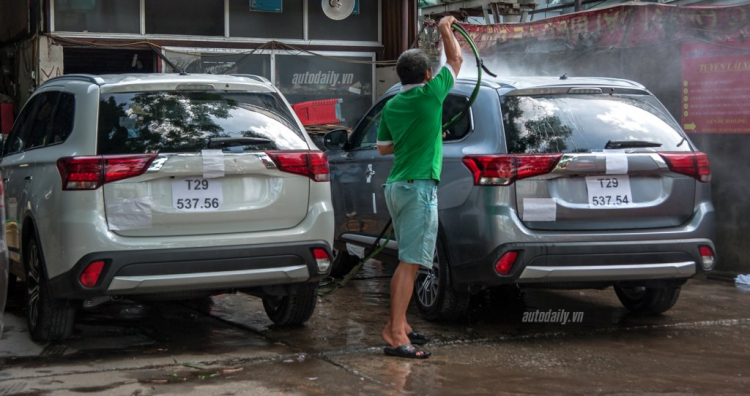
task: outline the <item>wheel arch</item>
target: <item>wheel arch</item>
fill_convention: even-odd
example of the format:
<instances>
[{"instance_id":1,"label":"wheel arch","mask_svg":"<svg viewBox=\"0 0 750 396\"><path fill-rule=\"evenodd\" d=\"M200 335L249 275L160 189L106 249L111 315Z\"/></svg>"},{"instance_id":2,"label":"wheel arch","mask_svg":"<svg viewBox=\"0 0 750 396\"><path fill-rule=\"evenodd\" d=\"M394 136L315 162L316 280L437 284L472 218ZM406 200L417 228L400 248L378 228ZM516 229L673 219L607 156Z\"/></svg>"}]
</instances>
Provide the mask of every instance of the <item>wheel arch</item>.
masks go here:
<instances>
[{"instance_id":1,"label":"wheel arch","mask_svg":"<svg viewBox=\"0 0 750 396\"><path fill-rule=\"evenodd\" d=\"M457 281L453 274L454 272L452 267L455 259L452 254L444 224L441 220L438 220L438 239L441 243L443 248L446 260L447 260L446 267L448 270L448 274L450 277L449 287L450 287L457 291L462 292L468 292L469 290L468 285L463 285Z\"/></svg>"},{"instance_id":2,"label":"wheel arch","mask_svg":"<svg viewBox=\"0 0 750 396\"><path fill-rule=\"evenodd\" d=\"M29 240L33 235L40 250L43 260L45 259L43 246L42 246L36 222L31 213L27 212L24 216L21 229L20 252L22 260L25 269L26 261L26 248ZM40 275L47 277L47 273L46 268L41 268L42 274ZM26 275L25 270L24 271L24 280Z\"/></svg>"}]
</instances>

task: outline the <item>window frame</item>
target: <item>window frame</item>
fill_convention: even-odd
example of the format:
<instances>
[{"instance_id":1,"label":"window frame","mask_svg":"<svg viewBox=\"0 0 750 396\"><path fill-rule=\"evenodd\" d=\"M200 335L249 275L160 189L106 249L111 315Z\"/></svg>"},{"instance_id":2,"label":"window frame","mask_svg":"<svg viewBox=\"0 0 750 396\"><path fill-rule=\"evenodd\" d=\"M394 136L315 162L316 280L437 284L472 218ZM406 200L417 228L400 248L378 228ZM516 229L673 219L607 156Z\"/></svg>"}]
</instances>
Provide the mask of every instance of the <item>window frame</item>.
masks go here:
<instances>
[{"instance_id":1,"label":"window frame","mask_svg":"<svg viewBox=\"0 0 750 396\"><path fill-rule=\"evenodd\" d=\"M251 50L244 49L224 48L191 47L169 46L162 47L168 56L170 51L191 53L200 58L203 54L210 55L218 54L225 55L247 54ZM309 56L315 56L310 54L303 53L292 55L286 50L261 49L263 50L252 50L254 55L270 55L271 59L270 67L271 73L270 80L272 85L276 87L277 77L275 72L277 69L277 57L288 56L292 57ZM361 51L351 52L336 50L330 51L315 51L316 54L333 57L348 58L367 58L372 61L376 61L376 52ZM369 83L373 87L377 86L376 65L372 63ZM372 88L370 97L371 103L376 105L378 97L376 90ZM161 59L162 70L165 70L169 66ZM332 94L328 99L336 97ZM290 41L285 40L285 42L290 43ZM372 108L372 105L368 109Z\"/></svg>"},{"instance_id":2,"label":"window frame","mask_svg":"<svg viewBox=\"0 0 750 396\"><path fill-rule=\"evenodd\" d=\"M22 153L47 147L59 145L66 142L75 129L76 121L76 109L77 99L76 94L62 90L46 90L38 93L30 98L27 105L31 104L35 108L29 109L30 113L29 117L33 117L33 123L31 129L35 126L40 102L37 98L50 93L56 93L58 96L54 104L51 115L51 123L55 123L61 100L65 94L73 98L73 119L70 130L66 137L61 142L50 143L54 132L54 125L50 128L45 137L45 144L40 146L31 147L27 148L25 147L16 152L10 153L6 153L6 148L11 135L16 127L16 123L8 136L0 154L0 157ZM25 105L21 112L22 113L27 109ZM24 141L24 146L28 142ZM32 99L36 102L31 103ZM20 121L20 113L18 118Z\"/></svg>"},{"instance_id":3,"label":"window frame","mask_svg":"<svg viewBox=\"0 0 750 396\"><path fill-rule=\"evenodd\" d=\"M227 19L228 3L226 0L207 0L222 4L223 10L214 10L215 14L205 15L208 10L212 10L211 4L206 4L200 6L204 13L203 18L207 23L207 30L216 29L216 32L206 32L184 33L181 34L164 32L162 33L149 33L148 30L150 26L153 30L159 26L167 26L171 24L184 25L180 18L166 19L160 19L158 13L147 14L149 7L145 1L149 1L150 7L165 7L162 0L146 0L141 2L140 15L141 19L142 35L162 37L176 36L197 37L227 37L227 27L230 25ZM170 8L163 8L165 14L172 15L178 15L178 13L170 12ZM205 3L205 0L195 0L196 3ZM215 26L212 22L220 23L221 20L221 26ZM172 0L180 4L183 0ZM200 8L194 11L200 13ZM219 17L215 20L212 18ZM156 10L152 8L152 12ZM222 16L218 17L219 13Z\"/></svg>"},{"instance_id":4,"label":"window frame","mask_svg":"<svg viewBox=\"0 0 750 396\"><path fill-rule=\"evenodd\" d=\"M50 115L49 124L50 128L45 134L41 136L44 140L44 144L38 146L30 147L25 146L30 143L28 140L24 143L24 147L21 152L33 151L34 150L46 147L49 140L48 140L52 132L52 124L54 121L57 109L58 104L63 92L59 90L46 90L38 94L37 96L42 96L52 94L56 94L56 98L54 101ZM32 125L32 130L36 128L37 120L36 116L38 115L39 109L40 104L37 104L35 112L34 122Z\"/></svg>"},{"instance_id":5,"label":"window frame","mask_svg":"<svg viewBox=\"0 0 750 396\"><path fill-rule=\"evenodd\" d=\"M54 109L52 119L54 124L56 120L58 113L59 107L64 95L72 96L73 102L73 118L69 133L67 135L62 141L58 142L51 143L54 131L54 126L50 131L47 137L47 142L44 147L56 146L65 143L75 130L76 122L77 97L74 93L63 91L59 91L60 95Z\"/></svg>"},{"instance_id":6,"label":"window frame","mask_svg":"<svg viewBox=\"0 0 750 396\"><path fill-rule=\"evenodd\" d=\"M359 131L364 130L370 126L372 122L368 123L365 127L360 128L365 122L368 117L378 108L381 115L386 103L396 96L396 94L385 97L379 101L368 110L362 118L360 122L354 128L349 140L349 146L347 151L357 151L372 150L377 149L377 145L370 147L369 146L365 148L361 147L355 147L354 145L359 135L363 135L367 134L364 132L358 133Z\"/></svg>"},{"instance_id":7,"label":"window frame","mask_svg":"<svg viewBox=\"0 0 750 396\"><path fill-rule=\"evenodd\" d=\"M398 94L394 94L383 98L374 105L369 110L358 124L354 128L348 142L349 146L347 151L358 151L376 149L377 147L370 148L354 147L355 141L357 139L360 126L364 123L366 119L375 109L379 107L382 103L384 108L386 103L396 96ZM475 131L475 126L473 112L473 104L469 109L468 115L469 119L469 130L462 138L451 140L443 140L443 144L450 144L463 142L465 140ZM448 97L454 96L466 99L467 101L471 99L467 96L459 93L449 93ZM382 107L380 111L382 114ZM443 104L444 107L445 102Z\"/></svg>"},{"instance_id":8,"label":"window frame","mask_svg":"<svg viewBox=\"0 0 750 396\"><path fill-rule=\"evenodd\" d=\"M145 0L139 0L138 27L139 33L124 33L102 32L83 32L56 30L55 1L56 0L49 0L49 26L50 32L61 32L77 34L81 34L89 36L94 35L100 36L101 35L109 35L120 36L124 35L129 36L137 36L145 34L144 28L145 26Z\"/></svg>"},{"instance_id":9,"label":"window frame","mask_svg":"<svg viewBox=\"0 0 750 396\"><path fill-rule=\"evenodd\" d=\"M500 94L499 108L502 128L501 129L506 153L511 154L537 154L533 153L511 152L510 141L508 136L509 132L506 127L507 119L505 115L505 110L506 106L505 101L510 98L525 98L562 99L580 97L591 100L595 99L597 95L607 99L613 97L620 98L639 97L646 98L642 102L652 107L655 112L638 106L630 105L649 113L661 121L678 136L684 141L688 141L687 150L679 150L656 147L654 152L668 152L672 151L685 152L696 151L694 147L681 127L664 106L655 96L645 91L613 88L613 93L605 94L571 94L567 93L537 94L514 94L513 90L510 93ZM605 148L600 149L590 149L590 151L560 151L561 154L588 153L601 153ZM552 154L558 152L539 152Z\"/></svg>"},{"instance_id":10,"label":"window frame","mask_svg":"<svg viewBox=\"0 0 750 396\"><path fill-rule=\"evenodd\" d=\"M306 130L300 127L292 110L278 91L264 91L258 92L239 90L183 91L174 89L156 90L157 91L146 90L102 92L99 96L97 104L98 108L96 132L97 146L97 155L121 155L155 153L167 155L184 154L192 155L201 151L196 152L165 150L146 152L137 151L131 152L126 152L121 148L111 146L112 138L103 138L102 126L102 105L112 99L127 97L128 108L132 109L133 97L139 94L149 94L153 95L166 94L185 95L185 96L206 94L207 93L219 95L223 101L234 95L251 96L269 96L275 101L279 108L279 112L269 111L283 120L275 120L283 125L289 133L294 135L298 139L299 147L277 148L265 148L241 152L245 154L269 150L282 151L292 151L303 150L308 146ZM268 118L274 118L261 111L249 109L239 104L236 108L241 108L245 111ZM268 108L245 102L243 104L260 108L264 110ZM154 112L165 112L163 107L154 108ZM111 125L115 128L123 128L122 124ZM160 123L164 121L164 117L157 117ZM132 139L141 139L140 135ZM108 152L112 150L116 152Z\"/></svg>"},{"instance_id":11,"label":"window frame","mask_svg":"<svg viewBox=\"0 0 750 396\"><path fill-rule=\"evenodd\" d=\"M20 131L22 127L29 131L28 124L31 118L32 124L35 120L36 114L39 102L40 102L39 98L40 94L32 96L23 107L15 123L3 145L2 156L4 158L8 156L24 153L26 151L22 146L18 151L8 152L8 148L12 137L14 136L14 132L18 131L17 136L27 131ZM25 114L28 117L21 122L22 118ZM22 140L23 146L26 142ZM27 109L29 113L26 113Z\"/></svg>"},{"instance_id":12,"label":"window frame","mask_svg":"<svg viewBox=\"0 0 750 396\"><path fill-rule=\"evenodd\" d=\"M469 108L469 114L468 112L469 120L469 130L461 139L449 140L444 140L443 143L448 144L459 143L465 141L475 130L475 125L473 113L473 104ZM454 96L462 97L467 99L467 101L470 100L470 97L466 95L458 93L449 93L449 97Z\"/></svg>"}]
</instances>

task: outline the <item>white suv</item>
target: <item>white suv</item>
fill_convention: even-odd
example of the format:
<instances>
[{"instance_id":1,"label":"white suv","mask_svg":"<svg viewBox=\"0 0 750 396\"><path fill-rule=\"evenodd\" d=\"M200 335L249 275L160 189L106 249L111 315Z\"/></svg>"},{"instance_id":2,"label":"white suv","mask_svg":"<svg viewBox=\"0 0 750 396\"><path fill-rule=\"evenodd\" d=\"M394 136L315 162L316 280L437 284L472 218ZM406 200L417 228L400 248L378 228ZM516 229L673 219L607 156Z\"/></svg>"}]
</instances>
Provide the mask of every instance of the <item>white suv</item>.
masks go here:
<instances>
[{"instance_id":1,"label":"white suv","mask_svg":"<svg viewBox=\"0 0 750 396\"><path fill-rule=\"evenodd\" d=\"M244 76L152 74L99 76L68 75L47 81L33 95L22 110L4 146L0 165L6 188L6 230L12 273L26 281L28 327L33 339L40 341L59 340L71 335L76 307L88 308L119 298L185 299L236 290L262 297L268 316L279 325L301 324L311 317L315 307L318 281L328 275L334 224L327 158L314 146L283 96L264 77Z\"/></svg>"}]
</instances>

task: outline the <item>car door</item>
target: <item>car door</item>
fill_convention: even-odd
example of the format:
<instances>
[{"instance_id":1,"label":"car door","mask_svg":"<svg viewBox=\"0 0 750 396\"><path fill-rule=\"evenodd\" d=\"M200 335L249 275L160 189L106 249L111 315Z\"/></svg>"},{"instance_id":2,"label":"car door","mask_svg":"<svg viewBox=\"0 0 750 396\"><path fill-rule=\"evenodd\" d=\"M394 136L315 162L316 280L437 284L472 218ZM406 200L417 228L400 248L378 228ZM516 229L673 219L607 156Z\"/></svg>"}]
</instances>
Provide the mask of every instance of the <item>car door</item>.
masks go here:
<instances>
[{"instance_id":1,"label":"car door","mask_svg":"<svg viewBox=\"0 0 750 396\"><path fill-rule=\"evenodd\" d=\"M372 238L364 237L378 235L389 218L383 194L383 186L390 171L393 156L380 156L377 151L377 131L382 110L391 96L380 101L367 113L354 130L344 150L329 151L328 155L332 174L332 189L336 219L336 235L341 239L368 245L371 243Z\"/></svg>"},{"instance_id":2,"label":"car door","mask_svg":"<svg viewBox=\"0 0 750 396\"><path fill-rule=\"evenodd\" d=\"M11 260L18 264L21 260L20 255L21 251L20 240L20 212L24 207L19 204L23 199L25 179L29 174L29 163L24 147L30 135L36 116L36 111L43 99L43 94L38 94L31 98L24 107L16 121L3 147L3 156L0 166L2 171L5 190L6 226L6 240Z\"/></svg>"},{"instance_id":3,"label":"car door","mask_svg":"<svg viewBox=\"0 0 750 396\"><path fill-rule=\"evenodd\" d=\"M377 153L377 132L382 111L391 96L385 98L373 107L355 129L350 138L347 151L342 154L328 156L338 158L332 161L332 167L345 181L334 181L333 186L334 201L342 201L335 208L337 215L337 235L341 235L342 239L367 245L371 244L387 224L390 219L384 196L384 187L392 167L393 155L382 156ZM462 95L450 94L443 104L443 120L444 124L465 109L468 98ZM473 127L470 115L461 119L445 132L445 141L458 141L464 138Z\"/></svg>"}]
</instances>

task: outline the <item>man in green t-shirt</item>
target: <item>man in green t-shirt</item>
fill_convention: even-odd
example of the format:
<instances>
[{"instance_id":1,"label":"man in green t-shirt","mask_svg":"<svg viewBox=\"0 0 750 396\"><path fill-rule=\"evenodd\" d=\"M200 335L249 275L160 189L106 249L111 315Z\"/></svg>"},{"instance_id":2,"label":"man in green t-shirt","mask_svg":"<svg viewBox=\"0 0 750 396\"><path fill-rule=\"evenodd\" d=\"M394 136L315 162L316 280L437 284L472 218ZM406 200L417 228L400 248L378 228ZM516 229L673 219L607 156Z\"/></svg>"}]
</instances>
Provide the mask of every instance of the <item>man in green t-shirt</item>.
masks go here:
<instances>
[{"instance_id":1,"label":"man in green t-shirt","mask_svg":"<svg viewBox=\"0 0 750 396\"><path fill-rule=\"evenodd\" d=\"M401 92L386 104L382 113L377 138L378 151L381 155L394 154L393 166L385 187L386 202L392 219L399 248L399 265L391 281L391 302L389 319L381 335L389 345L384 352L389 355L410 358L427 358L431 353L415 348L412 343L427 342L425 337L413 332L406 319L406 311L412 296L415 278L420 265L428 269L432 267L438 231L437 189L442 167L442 104L453 85L462 63L461 49L450 27L457 19L445 16L437 25L443 40L446 64L433 78L429 58L420 50L408 50L399 57L396 68L402 84Z\"/></svg>"}]
</instances>

